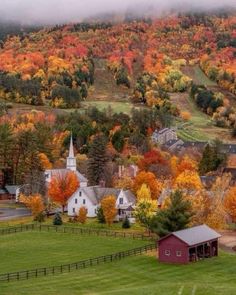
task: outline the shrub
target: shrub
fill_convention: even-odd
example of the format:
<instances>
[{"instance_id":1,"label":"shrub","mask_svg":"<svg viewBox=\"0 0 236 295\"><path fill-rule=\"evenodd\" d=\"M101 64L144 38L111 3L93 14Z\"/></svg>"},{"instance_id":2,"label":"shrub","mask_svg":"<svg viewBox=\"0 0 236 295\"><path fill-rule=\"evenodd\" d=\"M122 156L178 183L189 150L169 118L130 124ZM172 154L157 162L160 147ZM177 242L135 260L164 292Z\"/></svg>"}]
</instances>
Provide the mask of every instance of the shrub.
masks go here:
<instances>
[{"instance_id":1,"label":"shrub","mask_svg":"<svg viewBox=\"0 0 236 295\"><path fill-rule=\"evenodd\" d=\"M60 213L57 212L54 217L53 221L53 225L62 225L63 223Z\"/></svg>"},{"instance_id":2,"label":"shrub","mask_svg":"<svg viewBox=\"0 0 236 295\"><path fill-rule=\"evenodd\" d=\"M130 224L130 222L127 216L126 216L124 220L123 219L122 228L127 229L131 227Z\"/></svg>"},{"instance_id":3,"label":"shrub","mask_svg":"<svg viewBox=\"0 0 236 295\"><path fill-rule=\"evenodd\" d=\"M85 224L87 217L87 208L83 206L81 207L80 208L77 215L77 221L80 223Z\"/></svg>"}]
</instances>

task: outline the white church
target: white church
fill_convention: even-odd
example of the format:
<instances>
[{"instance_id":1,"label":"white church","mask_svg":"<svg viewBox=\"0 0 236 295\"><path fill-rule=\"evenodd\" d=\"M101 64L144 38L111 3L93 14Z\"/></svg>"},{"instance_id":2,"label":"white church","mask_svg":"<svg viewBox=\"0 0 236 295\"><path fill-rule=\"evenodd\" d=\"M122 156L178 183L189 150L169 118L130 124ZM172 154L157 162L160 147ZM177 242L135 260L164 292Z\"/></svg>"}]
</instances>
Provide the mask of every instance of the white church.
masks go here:
<instances>
[{"instance_id":1,"label":"white church","mask_svg":"<svg viewBox=\"0 0 236 295\"><path fill-rule=\"evenodd\" d=\"M68 216L72 217L76 215L81 207L83 206L87 208L87 217L93 218L97 216L97 210L100 205L102 198L108 195L112 195L116 197L116 206L118 214L117 215L116 220L123 220L126 216L130 218L132 217L132 213L134 209L136 199L132 192L128 190L119 189L102 187L103 186L88 186L88 179L77 170L76 159L74 153L73 142L72 135L70 141L69 155L67 158L66 169L56 169L46 170L45 173L46 182L49 183L53 177L57 176L58 174L62 174L68 171L73 171L77 175L80 185L76 192L72 195L68 201L67 208L68 212Z\"/></svg>"}]
</instances>

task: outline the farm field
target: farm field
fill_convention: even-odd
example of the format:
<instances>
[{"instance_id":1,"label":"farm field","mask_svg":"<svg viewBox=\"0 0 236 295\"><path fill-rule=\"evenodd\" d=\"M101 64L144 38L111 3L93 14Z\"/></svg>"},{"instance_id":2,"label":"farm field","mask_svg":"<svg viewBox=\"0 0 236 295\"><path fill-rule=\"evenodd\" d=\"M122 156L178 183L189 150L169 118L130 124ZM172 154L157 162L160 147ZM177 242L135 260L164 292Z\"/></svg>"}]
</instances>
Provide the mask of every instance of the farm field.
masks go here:
<instances>
[{"instance_id":1,"label":"farm field","mask_svg":"<svg viewBox=\"0 0 236 295\"><path fill-rule=\"evenodd\" d=\"M185 125L176 123L178 127L181 127L178 132L179 137L184 140L195 141L204 141L213 140L217 138L220 138L226 142L231 142L235 141L232 138L229 130L225 128L220 128L216 126L209 116L205 114L200 110L197 107L194 102L190 99L188 92L184 93L176 93L170 94L171 101L178 106L181 111L187 111L191 114L191 118ZM197 84L202 84L206 86L214 91L220 91L226 94L232 104L236 104L236 98L230 93L221 89L215 82L210 80L202 71L199 66L188 66L183 68L183 72L191 78ZM234 99L231 98L234 97Z\"/></svg>"},{"instance_id":2,"label":"farm field","mask_svg":"<svg viewBox=\"0 0 236 295\"><path fill-rule=\"evenodd\" d=\"M0 251L0 273L12 272L21 270L38 268L76 262L81 260L118 252L124 250L135 248L144 245L148 244L151 242L131 239L105 237L90 235L81 235L64 233L40 232L23 232L23 233L1 236Z\"/></svg>"},{"instance_id":3,"label":"farm field","mask_svg":"<svg viewBox=\"0 0 236 295\"><path fill-rule=\"evenodd\" d=\"M188 265L170 265L158 263L154 252L145 255L127 258L123 260L111 263L103 264L85 269L59 275L44 277L17 282L5 283L0 284L1 295L26 294L35 295L48 294L52 295L57 294L61 295L86 294L125 294L136 295L140 294L171 295L176 294L187 295L191 294L198 295L233 295L236 291L236 274L235 270L236 256L232 254L221 252L219 257Z\"/></svg>"}]
</instances>

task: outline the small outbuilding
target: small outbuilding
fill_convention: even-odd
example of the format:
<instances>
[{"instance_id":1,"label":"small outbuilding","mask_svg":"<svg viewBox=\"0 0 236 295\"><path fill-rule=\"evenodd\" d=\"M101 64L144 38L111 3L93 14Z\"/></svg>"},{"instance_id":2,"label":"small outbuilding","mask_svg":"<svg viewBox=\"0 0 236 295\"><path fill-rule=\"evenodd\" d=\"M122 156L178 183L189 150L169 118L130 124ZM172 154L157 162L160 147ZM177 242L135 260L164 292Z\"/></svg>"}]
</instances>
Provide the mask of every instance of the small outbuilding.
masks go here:
<instances>
[{"instance_id":1,"label":"small outbuilding","mask_svg":"<svg viewBox=\"0 0 236 295\"><path fill-rule=\"evenodd\" d=\"M162 238L158 241L159 249L159 262L173 263L188 264L186 263L197 261L205 258L209 258L214 256L218 256L218 239L222 236L206 225L201 225L190 228L170 233L170 234Z\"/></svg>"}]
</instances>

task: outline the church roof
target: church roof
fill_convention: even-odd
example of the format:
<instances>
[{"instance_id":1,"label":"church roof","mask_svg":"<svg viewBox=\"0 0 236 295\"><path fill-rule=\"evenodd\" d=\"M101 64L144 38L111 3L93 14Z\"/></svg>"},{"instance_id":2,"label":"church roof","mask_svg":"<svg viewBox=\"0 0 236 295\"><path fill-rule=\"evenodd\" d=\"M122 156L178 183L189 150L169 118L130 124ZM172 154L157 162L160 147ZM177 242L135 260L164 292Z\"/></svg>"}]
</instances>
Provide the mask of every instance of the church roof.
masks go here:
<instances>
[{"instance_id":1,"label":"church roof","mask_svg":"<svg viewBox=\"0 0 236 295\"><path fill-rule=\"evenodd\" d=\"M53 177L57 176L59 174L63 174L68 172L72 172L71 171L70 169L50 169L52 170L47 170L45 171L46 175L48 173L50 173L50 176ZM87 178L78 171L75 171L75 173L80 183L81 182L88 182Z\"/></svg>"}]
</instances>

